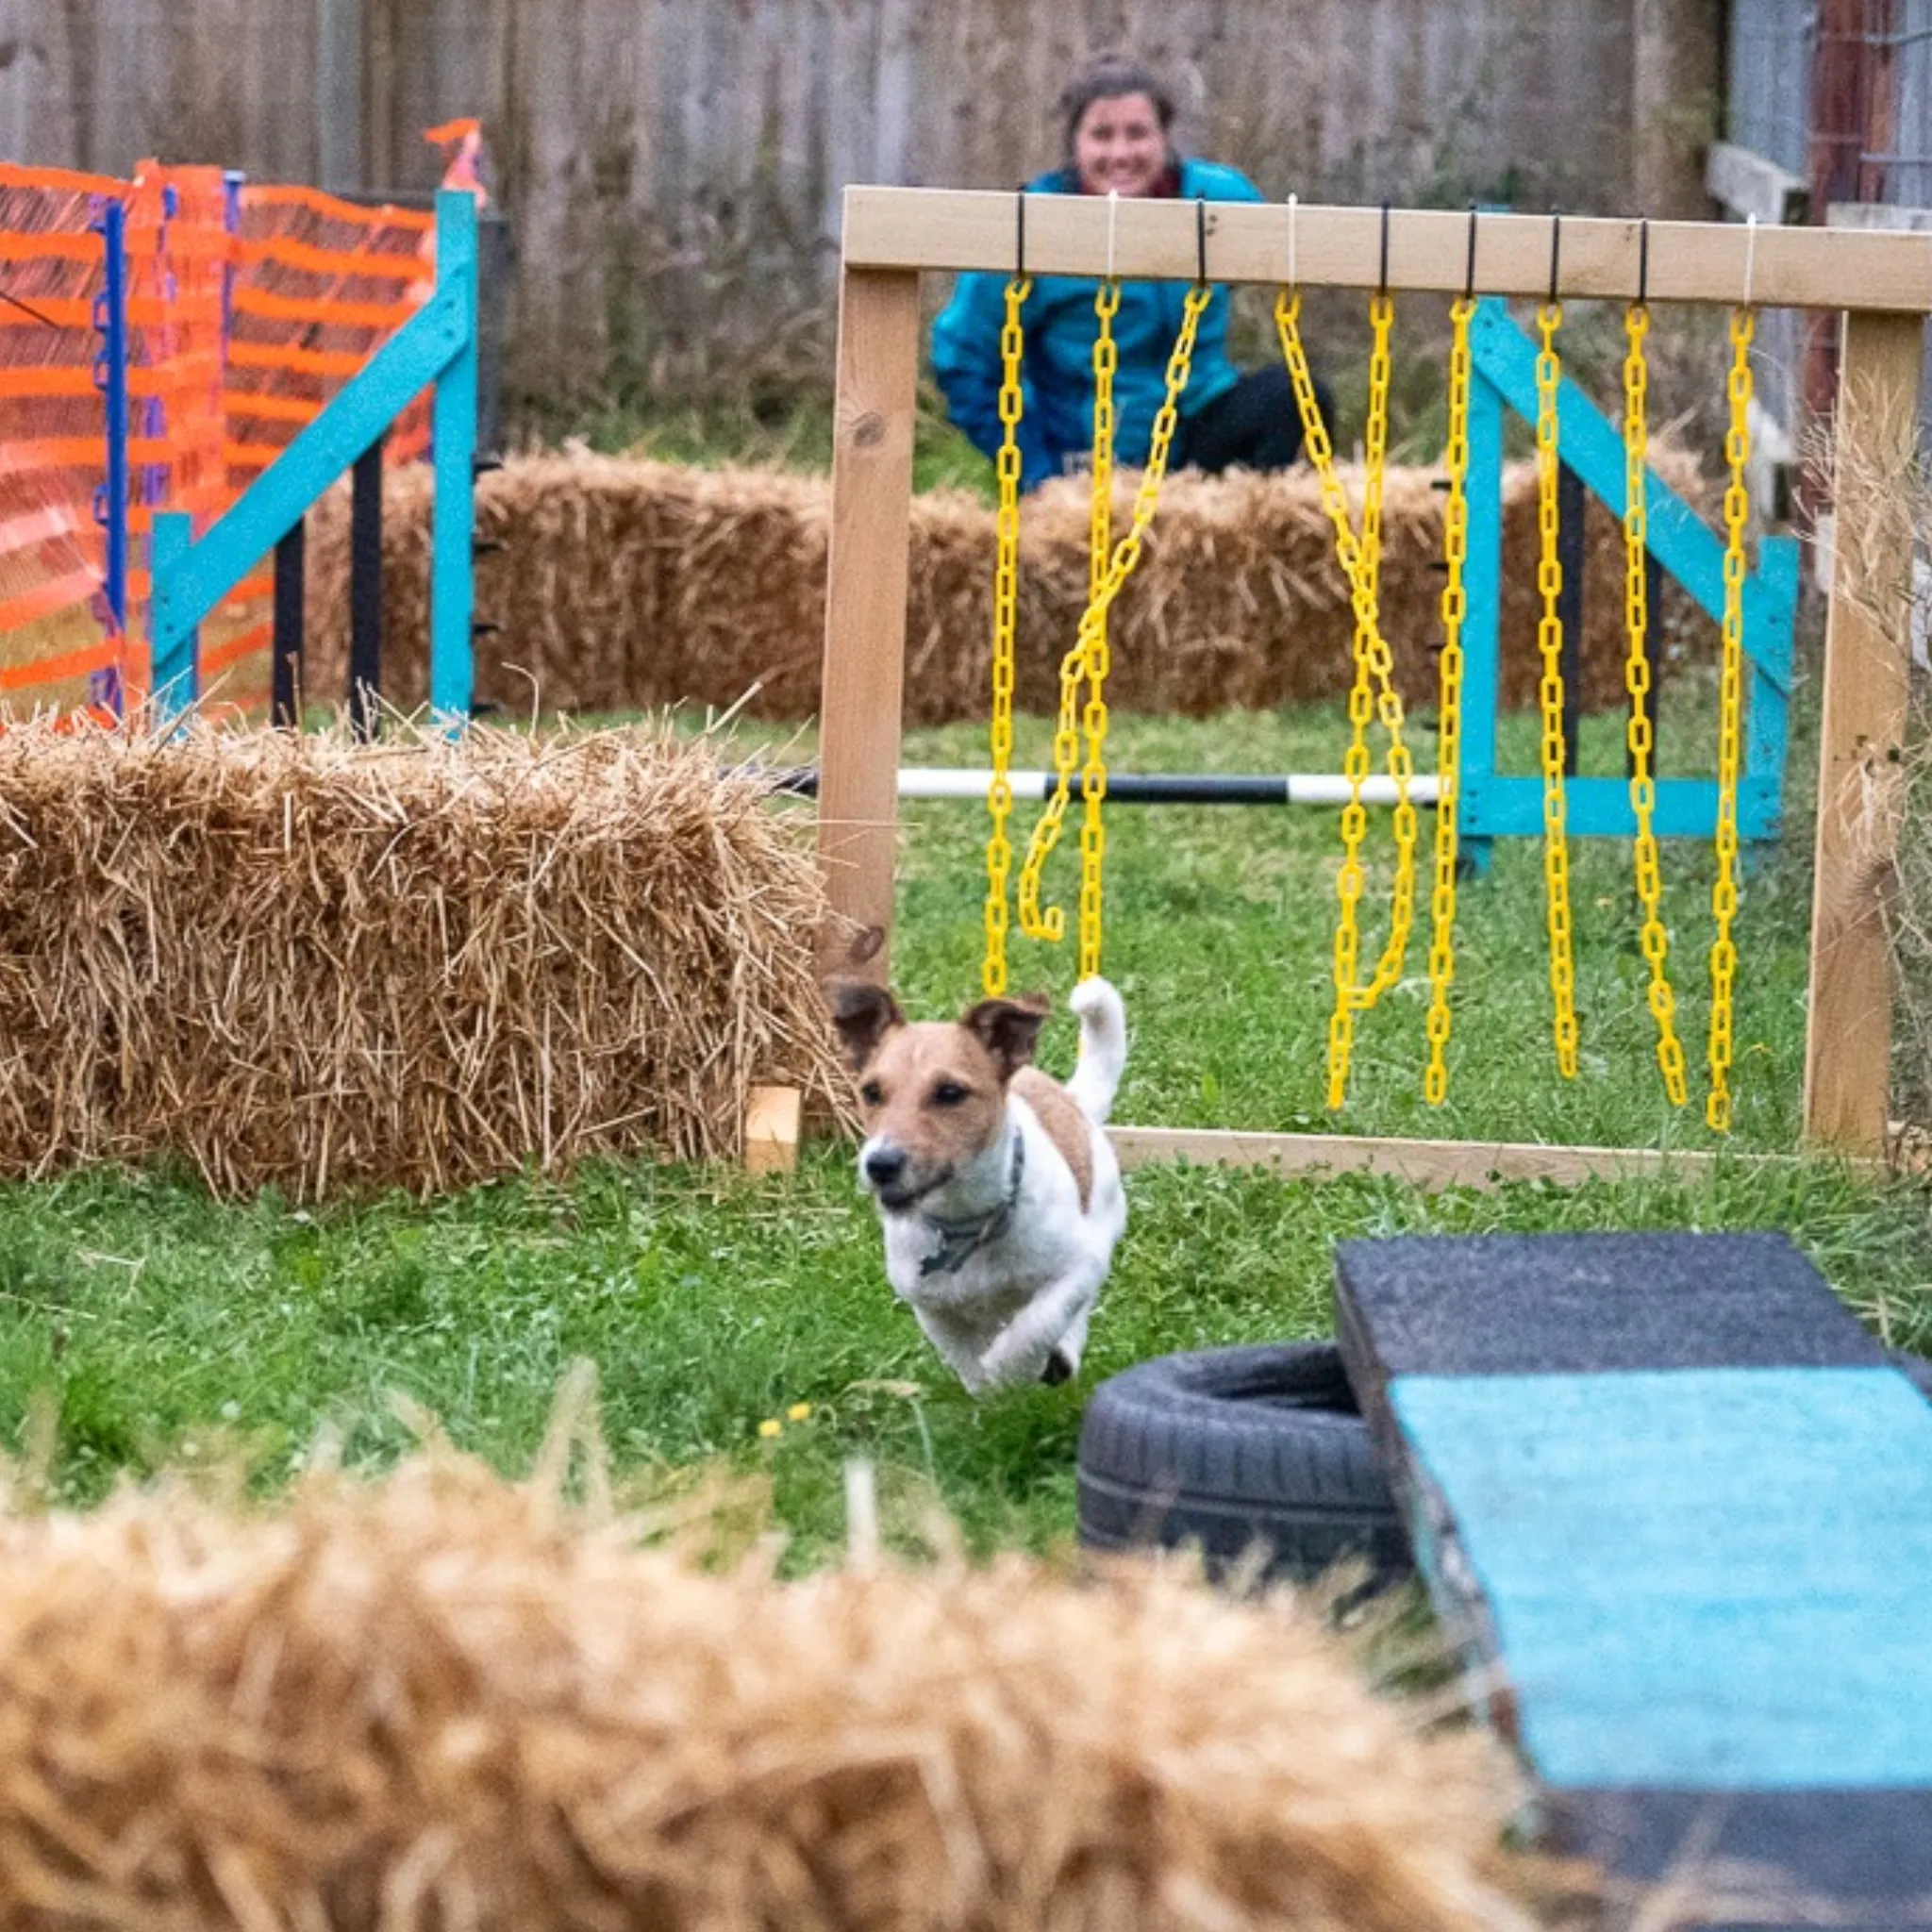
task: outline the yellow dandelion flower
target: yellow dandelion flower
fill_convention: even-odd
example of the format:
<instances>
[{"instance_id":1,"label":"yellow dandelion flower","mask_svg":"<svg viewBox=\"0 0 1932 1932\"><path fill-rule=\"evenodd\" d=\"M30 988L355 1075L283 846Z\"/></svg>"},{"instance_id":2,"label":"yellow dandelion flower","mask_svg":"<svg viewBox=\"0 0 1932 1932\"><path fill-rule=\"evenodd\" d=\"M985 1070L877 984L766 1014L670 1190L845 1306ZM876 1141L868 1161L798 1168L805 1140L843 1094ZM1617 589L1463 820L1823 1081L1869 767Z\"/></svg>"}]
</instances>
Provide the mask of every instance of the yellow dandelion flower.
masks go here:
<instances>
[{"instance_id":1,"label":"yellow dandelion flower","mask_svg":"<svg viewBox=\"0 0 1932 1932\"><path fill-rule=\"evenodd\" d=\"M812 1410L810 1403L801 1402L791 1406L787 1411L787 1418L793 1422L803 1422L810 1417Z\"/></svg>"},{"instance_id":2,"label":"yellow dandelion flower","mask_svg":"<svg viewBox=\"0 0 1932 1932\"><path fill-rule=\"evenodd\" d=\"M761 1422L758 1427L760 1438L769 1440L778 1438L782 1432L782 1424L777 1418L770 1418Z\"/></svg>"}]
</instances>

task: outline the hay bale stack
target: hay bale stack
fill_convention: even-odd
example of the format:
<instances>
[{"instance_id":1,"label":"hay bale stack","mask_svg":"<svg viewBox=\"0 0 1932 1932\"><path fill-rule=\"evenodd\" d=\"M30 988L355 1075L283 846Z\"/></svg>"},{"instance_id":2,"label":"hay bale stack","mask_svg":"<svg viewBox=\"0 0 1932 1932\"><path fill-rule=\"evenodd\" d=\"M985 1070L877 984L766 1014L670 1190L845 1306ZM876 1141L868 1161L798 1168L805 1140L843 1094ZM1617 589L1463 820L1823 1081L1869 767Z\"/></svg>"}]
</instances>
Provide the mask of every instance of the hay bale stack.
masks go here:
<instances>
[{"instance_id":1,"label":"hay bale stack","mask_svg":"<svg viewBox=\"0 0 1932 1932\"><path fill-rule=\"evenodd\" d=\"M533 1164L556 1171L591 1153L647 1150L691 1159L736 1155L749 1087L782 1082L833 1106L844 1089L816 991L810 945L824 906L807 841L742 778L717 775L715 748L639 731L541 741L480 728L459 744L398 729L384 744L358 747L341 738L195 729L178 740L24 725L0 737L0 1171L20 1174L177 1151L224 1193L276 1183L306 1198L363 1183L435 1191Z\"/></svg>"},{"instance_id":2,"label":"hay bale stack","mask_svg":"<svg viewBox=\"0 0 1932 1932\"><path fill-rule=\"evenodd\" d=\"M0 1924L35 1928L461 1927L485 1932L651 1925L667 1931L1036 1932L1046 1926L1137 1927L1141 1932L1530 1932L1520 1873L1496 1849L1511 1787L1484 1736L1435 1734L1370 1691L1337 1642L1292 1607L1231 1605L1170 1569L1081 1590L1015 1557L978 1572L873 1570L781 1584L749 1562L709 1572L664 1548L639 1548L633 1526L564 1509L552 1484L520 1491L447 1454L417 1457L378 1486L312 1476L274 1514L230 1512L175 1488L120 1495L85 1519L8 1511L0 1534Z\"/></svg>"},{"instance_id":3,"label":"hay bale stack","mask_svg":"<svg viewBox=\"0 0 1932 1932\"><path fill-rule=\"evenodd\" d=\"M730 705L759 678L765 685L754 715L803 719L815 708L822 647L826 504L823 481L775 473L703 470L578 454L518 458L478 479L475 525L478 539L503 546L479 557L475 576L476 616L499 627L477 645L477 696L519 715L541 707L574 713L660 708L682 700ZM384 695L407 711L425 704L432 478L420 466L386 475L384 505ZM347 494L337 490L311 515L307 682L309 699L338 699L346 680L348 606Z\"/></svg>"},{"instance_id":4,"label":"hay bale stack","mask_svg":"<svg viewBox=\"0 0 1932 1932\"><path fill-rule=\"evenodd\" d=\"M736 705L756 688L751 716L800 721L818 707L828 498L824 480L762 471L697 471L657 462L579 456L517 458L479 481L478 532L506 545L477 565L477 613L501 627L478 648L478 695L522 713L534 702L567 710ZM1304 470L1285 476L1170 477L1139 569L1115 608L1112 629L1116 701L1130 708L1191 714L1331 698L1348 689L1352 616L1315 477ZM911 510L906 717L934 724L986 715L991 611L992 512L963 493L919 495ZM1023 508L1017 700L1025 711L1052 709L1059 660L1074 640L1088 591L1088 507L1083 484L1065 480L1038 492ZM1401 687L1410 702L1425 702L1435 688L1441 589L1441 500L1431 470L1396 468L1387 475L1382 609ZM408 709L425 699L429 491L421 472L389 478L386 524L386 693ZM1532 704L1538 682L1537 514L1533 466L1511 465L1505 476L1503 641L1505 705ZM1583 704L1593 710L1623 702L1623 534L1616 521L1592 502L1588 519ZM337 494L312 519L309 694L339 694L346 670L346 499ZM1696 490L1693 465L1670 455L1659 465L1674 487ZM1115 528L1125 529L1137 478L1122 476Z\"/></svg>"}]
</instances>

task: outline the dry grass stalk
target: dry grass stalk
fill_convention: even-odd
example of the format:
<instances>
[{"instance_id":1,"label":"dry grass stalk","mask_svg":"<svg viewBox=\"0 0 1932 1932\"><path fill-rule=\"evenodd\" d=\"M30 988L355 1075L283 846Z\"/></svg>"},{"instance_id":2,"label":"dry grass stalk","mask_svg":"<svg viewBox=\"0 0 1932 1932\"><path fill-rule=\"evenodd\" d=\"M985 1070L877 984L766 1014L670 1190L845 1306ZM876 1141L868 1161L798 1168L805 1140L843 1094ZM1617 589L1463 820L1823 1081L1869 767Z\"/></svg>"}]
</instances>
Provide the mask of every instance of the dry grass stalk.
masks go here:
<instances>
[{"instance_id":1,"label":"dry grass stalk","mask_svg":"<svg viewBox=\"0 0 1932 1932\"><path fill-rule=\"evenodd\" d=\"M644 1926L725 1932L1142 1927L1142 1932L1530 1932L1525 1868L1498 1850L1515 1783L1486 1734L1437 1727L1370 1690L1358 1663L1313 1612L1284 1599L1245 1606L1211 1594L1174 1565L1122 1572L1082 1588L1023 1557L911 1571L887 1564L776 1583L764 1558L700 1563L638 1521L561 1500L570 1441L554 1439L536 1480L519 1487L435 1446L374 1484L312 1474L270 1515L172 1483L117 1496L86 1518L34 1513L31 1495L0 1499L0 1922L21 1931L515 1931Z\"/></svg>"},{"instance_id":2,"label":"dry grass stalk","mask_svg":"<svg viewBox=\"0 0 1932 1932\"><path fill-rule=\"evenodd\" d=\"M478 612L503 627L479 653L479 693L521 712L533 701L565 710L736 704L756 686L752 716L803 720L818 706L827 525L825 481L763 471L701 471L638 459L547 456L515 459L478 482L478 531L507 545L478 566ZM1284 476L1171 477L1138 572L1115 608L1112 663L1118 702L1130 709L1190 714L1336 697L1350 682L1352 616L1314 476L1305 471ZM906 697L908 722L931 724L985 716L990 674L991 511L962 493L936 492L913 499ZM1058 659L1073 641L1088 590L1086 486L1070 480L1044 489L1023 510L1018 703L1034 712L1053 709ZM1391 469L1387 479L1382 607L1401 687L1413 702L1434 693L1441 591L1441 500L1428 469ZM426 476L405 472L387 477L385 583L389 694L407 707L423 702L426 662L429 491ZM1537 684L1536 505L1530 466L1512 466L1505 485L1504 703L1532 703ZM1584 704L1593 709L1623 703L1623 548L1618 522L1593 503L1588 520ZM315 513L309 565L310 695L339 693L346 667L346 503L337 496ZM1690 465L1667 455L1660 465L1677 488L1695 488ZM1115 522L1124 529L1136 478L1122 476Z\"/></svg>"},{"instance_id":3,"label":"dry grass stalk","mask_svg":"<svg viewBox=\"0 0 1932 1932\"><path fill-rule=\"evenodd\" d=\"M0 733L0 1172L41 1174L80 1163L180 1154L223 1193L277 1183L305 1198L367 1184L436 1191L533 1164L554 1172L594 1153L646 1150L687 1159L737 1156L748 1091L759 1083L797 1087L821 1107L841 1106L844 1088L815 985L811 945L824 905L808 841L744 779L718 775L715 747L637 730L543 740L478 728L458 743L394 723L381 744L358 746L340 736L223 732L204 724L178 739L25 724Z\"/></svg>"}]
</instances>

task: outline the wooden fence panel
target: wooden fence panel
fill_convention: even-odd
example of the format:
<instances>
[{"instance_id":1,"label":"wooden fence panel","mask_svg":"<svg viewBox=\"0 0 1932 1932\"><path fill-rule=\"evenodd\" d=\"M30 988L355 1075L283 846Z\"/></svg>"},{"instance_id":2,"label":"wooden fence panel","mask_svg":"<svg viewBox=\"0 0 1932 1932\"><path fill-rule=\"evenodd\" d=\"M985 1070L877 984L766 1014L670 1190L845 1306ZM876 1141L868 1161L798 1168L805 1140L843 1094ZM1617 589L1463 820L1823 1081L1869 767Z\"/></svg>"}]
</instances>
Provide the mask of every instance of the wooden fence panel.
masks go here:
<instances>
[{"instance_id":1,"label":"wooden fence panel","mask_svg":"<svg viewBox=\"0 0 1932 1932\"><path fill-rule=\"evenodd\" d=\"M1130 45L1171 75L1182 104L1184 143L1246 168L1268 192L1334 199L1495 200L1607 213L1629 208L1638 142L1638 38L1656 0L0 0L0 128L8 157L125 174L145 154L238 166L261 178L315 179L341 155L341 103L360 100L361 176L332 187L422 191L435 182L438 158L420 130L457 114L479 113L519 260L508 354L513 385L699 379L721 358L787 356L790 331L824 349L842 188L856 179L916 185L1008 186L1058 158L1056 92L1090 48ZM1669 122L1712 110L1707 87ZM1718 7L1684 8L1707 21L1714 64ZM325 101L340 117L325 142L318 120Z\"/></svg>"}]
</instances>

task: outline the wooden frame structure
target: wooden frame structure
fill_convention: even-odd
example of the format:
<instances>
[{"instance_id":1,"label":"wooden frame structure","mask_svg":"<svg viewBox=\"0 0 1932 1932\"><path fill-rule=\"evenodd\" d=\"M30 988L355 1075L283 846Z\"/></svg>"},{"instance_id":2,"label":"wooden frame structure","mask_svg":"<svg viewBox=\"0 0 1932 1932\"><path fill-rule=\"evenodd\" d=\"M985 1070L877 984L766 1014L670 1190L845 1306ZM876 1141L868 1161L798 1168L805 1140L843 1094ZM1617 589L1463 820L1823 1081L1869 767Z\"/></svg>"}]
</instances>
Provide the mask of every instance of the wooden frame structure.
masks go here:
<instances>
[{"instance_id":1,"label":"wooden frame structure","mask_svg":"<svg viewBox=\"0 0 1932 1932\"><path fill-rule=\"evenodd\" d=\"M1097 197L1028 196L1023 233L1028 273L1135 278L1214 281L1278 286L1325 287L1630 301L1642 286L1649 300L1839 310L1843 318L1837 425L1841 475L1892 475L1916 448L1924 318L1932 311L1932 248L1914 235L1793 227L1407 209L1133 200L1109 212ZM1013 193L852 187L844 202L818 807L818 853L832 911L886 936L862 971L886 978L892 923L914 422L923 272L1014 269L1020 219ZM1856 585L1910 583L1910 525L1864 491L1845 495L1837 511L1824 667L1803 1127L1808 1146L1869 1158L1887 1144L1890 975L1880 906L1892 854L1892 765L1904 733L1909 642L1906 609L1890 624ZM1493 1180L1528 1173L1557 1180L1690 1165L1700 1157L1639 1150L1126 1128L1114 1130L1125 1160L1176 1156L1272 1164L1283 1172L1373 1170L1399 1173L1422 1184ZM839 939L828 934L825 965L838 965Z\"/></svg>"}]
</instances>

